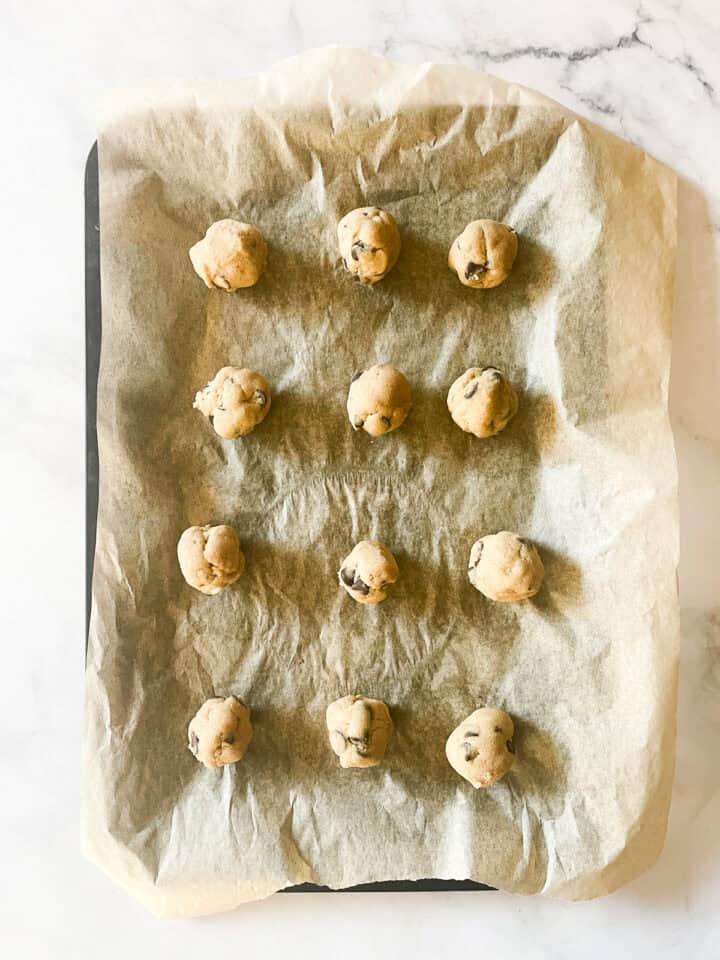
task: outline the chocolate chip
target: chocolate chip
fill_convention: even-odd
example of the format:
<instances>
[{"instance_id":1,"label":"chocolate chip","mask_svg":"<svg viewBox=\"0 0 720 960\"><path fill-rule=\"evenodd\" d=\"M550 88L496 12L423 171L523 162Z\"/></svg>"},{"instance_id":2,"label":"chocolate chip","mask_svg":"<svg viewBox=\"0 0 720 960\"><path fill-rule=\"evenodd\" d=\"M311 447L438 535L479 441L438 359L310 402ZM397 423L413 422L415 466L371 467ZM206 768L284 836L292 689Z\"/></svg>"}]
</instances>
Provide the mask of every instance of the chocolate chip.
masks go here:
<instances>
[{"instance_id":1,"label":"chocolate chip","mask_svg":"<svg viewBox=\"0 0 720 960\"><path fill-rule=\"evenodd\" d=\"M474 381L470 389L463 394L464 398L469 399L477 392L478 386L478 382Z\"/></svg>"},{"instance_id":2,"label":"chocolate chip","mask_svg":"<svg viewBox=\"0 0 720 960\"><path fill-rule=\"evenodd\" d=\"M342 568L339 573L340 578L344 584L352 588L355 577L355 573L346 568Z\"/></svg>"},{"instance_id":3,"label":"chocolate chip","mask_svg":"<svg viewBox=\"0 0 720 960\"><path fill-rule=\"evenodd\" d=\"M472 262L468 262L465 271L465 279L472 279L477 277L488 270L487 264L481 264Z\"/></svg>"},{"instance_id":4,"label":"chocolate chip","mask_svg":"<svg viewBox=\"0 0 720 960\"><path fill-rule=\"evenodd\" d=\"M467 731L463 734L466 738L471 737L478 737L479 733L475 731Z\"/></svg>"},{"instance_id":5,"label":"chocolate chip","mask_svg":"<svg viewBox=\"0 0 720 960\"><path fill-rule=\"evenodd\" d=\"M365 583L362 579L356 576L352 584L351 589L355 592L361 593L363 596L367 596L371 589L369 585Z\"/></svg>"},{"instance_id":6,"label":"chocolate chip","mask_svg":"<svg viewBox=\"0 0 720 960\"><path fill-rule=\"evenodd\" d=\"M512 740L508 740L507 742L506 740L506 747L508 751L512 754L516 752L515 751L514 745Z\"/></svg>"},{"instance_id":7,"label":"chocolate chip","mask_svg":"<svg viewBox=\"0 0 720 960\"><path fill-rule=\"evenodd\" d=\"M462 741L461 746L464 751L464 759L468 762L472 761L478 755L477 751L471 743L467 741Z\"/></svg>"},{"instance_id":8,"label":"chocolate chip","mask_svg":"<svg viewBox=\"0 0 720 960\"><path fill-rule=\"evenodd\" d=\"M257 388L254 395L256 404L263 408L267 401L267 396L265 392Z\"/></svg>"},{"instance_id":9,"label":"chocolate chip","mask_svg":"<svg viewBox=\"0 0 720 960\"><path fill-rule=\"evenodd\" d=\"M356 381L364 372L364 370L359 370L353 374L351 381L351 383Z\"/></svg>"},{"instance_id":10,"label":"chocolate chip","mask_svg":"<svg viewBox=\"0 0 720 960\"><path fill-rule=\"evenodd\" d=\"M494 728L494 732L498 733L502 733L502 727L496 725Z\"/></svg>"},{"instance_id":11,"label":"chocolate chip","mask_svg":"<svg viewBox=\"0 0 720 960\"><path fill-rule=\"evenodd\" d=\"M345 737L346 743L352 744L356 752L361 756L367 756L369 752L369 735L367 734L362 737L353 737L351 736Z\"/></svg>"},{"instance_id":12,"label":"chocolate chip","mask_svg":"<svg viewBox=\"0 0 720 960\"><path fill-rule=\"evenodd\" d=\"M189 744L189 748L194 755L197 755L197 752L199 744L199 739L197 735L194 731L191 731L190 736Z\"/></svg>"}]
</instances>

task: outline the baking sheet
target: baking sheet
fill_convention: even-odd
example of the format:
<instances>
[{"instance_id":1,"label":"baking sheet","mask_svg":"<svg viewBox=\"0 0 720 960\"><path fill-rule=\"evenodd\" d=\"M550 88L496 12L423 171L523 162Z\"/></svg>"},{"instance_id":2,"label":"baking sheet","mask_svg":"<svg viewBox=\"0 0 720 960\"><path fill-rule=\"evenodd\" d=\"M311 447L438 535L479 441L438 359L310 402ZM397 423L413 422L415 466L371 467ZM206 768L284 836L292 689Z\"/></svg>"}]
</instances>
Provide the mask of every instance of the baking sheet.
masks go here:
<instances>
[{"instance_id":1,"label":"baking sheet","mask_svg":"<svg viewBox=\"0 0 720 960\"><path fill-rule=\"evenodd\" d=\"M85 756L85 843L88 854L158 914L187 915L225 909L294 883L311 881L338 887L368 881L427 876L474 879L507 889L575 898L600 895L652 864L662 844L672 776L677 642L675 466L666 408L675 218L675 176L648 156L531 92L458 67L403 67L353 50L312 51L252 80L126 90L107 99L99 129L104 333L97 412L101 489L88 665ZM188 267L187 249L213 219L233 214L259 225L271 247L268 272L256 288L232 296L205 289ZM470 545L482 532L514 528L538 542L546 563L546 587L533 603L493 606L473 590L464 574ZM482 701L506 708L516 720L518 758L512 773L492 790L476 793L445 764L443 742L454 725ZM326 743L323 714L329 700L356 690L386 699L397 729L384 766L358 776L339 769ZM261 427L241 442L223 443L191 408L193 394L224 362L255 367L274 385L273 411ZM375 290L353 286L337 263L334 224L347 209L370 201L388 207L400 222L404 250L395 271ZM446 387L469 364L496 363L522 388L521 411L503 435L479 442L454 428L445 410ZM461 287L445 267L446 248L468 219L481 215L511 222L520 233L520 254L509 282L481 294ZM175 543L184 526L200 522L231 522L240 532L249 566L239 585L212 599L187 589L176 566ZM256 738L243 764L219 772L200 769L185 747L185 724L204 697L234 691L252 705ZM378 441L351 432L343 402L351 372L380 359L404 370L414 389L415 407L403 429ZM400 559L401 577L390 600L373 611L355 606L335 584L336 563L361 536L382 538Z\"/></svg>"}]
</instances>

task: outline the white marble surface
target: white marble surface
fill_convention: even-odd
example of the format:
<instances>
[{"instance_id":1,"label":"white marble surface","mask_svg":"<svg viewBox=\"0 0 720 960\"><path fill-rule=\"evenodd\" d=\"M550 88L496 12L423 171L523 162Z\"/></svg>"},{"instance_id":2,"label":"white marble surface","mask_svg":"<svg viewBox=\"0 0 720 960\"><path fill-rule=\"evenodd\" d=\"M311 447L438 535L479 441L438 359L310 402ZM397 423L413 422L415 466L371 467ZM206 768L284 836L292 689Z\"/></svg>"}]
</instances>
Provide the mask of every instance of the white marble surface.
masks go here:
<instances>
[{"instance_id":1,"label":"white marble surface","mask_svg":"<svg viewBox=\"0 0 720 960\"><path fill-rule=\"evenodd\" d=\"M3 731L0 748L0 953L7 958L121 958L141 950L179 959L217 950L262 956L433 957L472 951L499 958L670 957L720 957L720 406L720 178L720 11L716 0L606 0L602 3L466 0L432 4L376 0L240 3L235 0L80 0L66 5L41 0L10 1L0 7L0 115L6 139L0 157L3 228L0 232L0 262L4 265L0 397L4 550L0 551L0 581L3 587ZM330 43L361 46L407 61L458 61L534 87L652 152L680 172L679 248L671 403L680 468L682 543L680 574L683 631L677 777L666 849L655 869L608 899L577 905L496 894L281 895L215 919L168 923L158 922L79 856L78 828L84 561L82 169L93 134L94 103L99 90L138 79L174 76L222 77L250 72L307 47Z\"/></svg>"}]
</instances>

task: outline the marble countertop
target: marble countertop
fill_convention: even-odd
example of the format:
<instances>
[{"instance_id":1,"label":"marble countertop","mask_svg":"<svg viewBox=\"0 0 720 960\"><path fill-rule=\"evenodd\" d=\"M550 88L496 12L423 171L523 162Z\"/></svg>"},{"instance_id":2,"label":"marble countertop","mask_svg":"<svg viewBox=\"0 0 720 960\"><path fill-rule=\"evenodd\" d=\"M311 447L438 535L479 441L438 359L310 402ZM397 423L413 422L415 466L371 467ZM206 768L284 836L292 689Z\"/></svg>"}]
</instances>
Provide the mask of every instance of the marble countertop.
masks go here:
<instances>
[{"instance_id":1,"label":"marble countertop","mask_svg":"<svg viewBox=\"0 0 720 960\"><path fill-rule=\"evenodd\" d=\"M716 0L607 0L602 4L471 0L421 4L389 0L235 3L225 0L100 0L63 5L29 0L4 6L0 34L0 102L8 139L0 158L4 222L0 240L5 273L0 401L4 462L0 476L6 546L0 560L3 591L4 734L0 751L0 811L3 835L0 874L0 953L11 958L124 958L134 950L183 958L228 949L265 956L436 957L478 949L496 958L635 956L717 958L720 945L720 591L720 288L718 260L720 245L720 12ZM680 470L682 647L676 783L666 848L654 870L602 901L572 904L492 893L305 895L277 896L224 916L187 922L158 922L79 855L79 754L83 673L82 643L84 611L83 164L93 138L96 95L108 87L154 77L224 77L253 72L299 50L331 43L358 46L408 62L459 62L533 87L653 153L680 173L678 250L671 407Z\"/></svg>"}]
</instances>

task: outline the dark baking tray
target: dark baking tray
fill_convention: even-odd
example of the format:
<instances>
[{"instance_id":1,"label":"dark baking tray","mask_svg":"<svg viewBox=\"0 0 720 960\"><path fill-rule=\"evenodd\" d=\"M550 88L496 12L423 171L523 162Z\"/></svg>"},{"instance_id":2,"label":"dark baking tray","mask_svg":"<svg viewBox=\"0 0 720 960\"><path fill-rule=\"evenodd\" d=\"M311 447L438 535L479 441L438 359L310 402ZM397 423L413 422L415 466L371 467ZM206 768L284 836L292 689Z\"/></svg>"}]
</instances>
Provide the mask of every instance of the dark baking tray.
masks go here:
<instances>
[{"instance_id":1,"label":"dark baking tray","mask_svg":"<svg viewBox=\"0 0 720 960\"><path fill-rule=\"evenodd\" d=\"M86 353L86 650L89 627L91 603L91 592L98 506L99 470L96 423L97 411L97 388L102 332L100 275L100 236L97 144L94 144L88 156L85 171L85 331ZM287 893L314 892L384 892L445 891L465 890L486 891L495 888L469 880L449 880L428 878L415 881L388 881L361 884L340 890L308 883L293 886L278 892Z\"/></svg>"}]
</instances>

